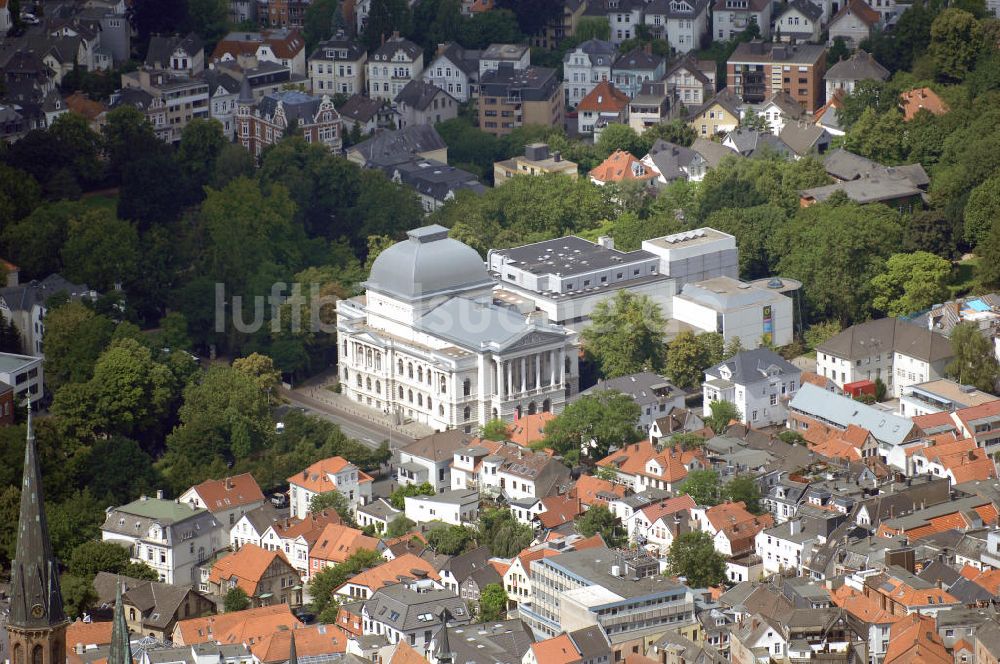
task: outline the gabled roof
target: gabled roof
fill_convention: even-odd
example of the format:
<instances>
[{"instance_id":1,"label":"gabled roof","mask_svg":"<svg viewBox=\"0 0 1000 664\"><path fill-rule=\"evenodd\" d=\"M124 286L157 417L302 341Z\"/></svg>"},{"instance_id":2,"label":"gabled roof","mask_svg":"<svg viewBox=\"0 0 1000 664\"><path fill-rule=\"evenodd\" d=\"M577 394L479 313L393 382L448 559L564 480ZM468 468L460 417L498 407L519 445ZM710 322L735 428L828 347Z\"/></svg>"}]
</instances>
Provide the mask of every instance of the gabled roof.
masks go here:
<instances>
[{"instance_id":1,"label":"gabled roof","mask_svg":"<svg viewBox=\"0 0 1000 664\"><path fill-rule=\"evenodd\" d=\"M235 552L220 559L212 566L209 577L211 583L225 587L227 583L233 581L251 597L256 595L260 584L269 568L277 561L287 567L288 573L295 573L294 569L288 561L283 552L266 550L252 543L247 543Z\"/></svg>"},{"instance_id":2,"label":"gabled roof","mask_svg":"<svg viewBox=\"0 0 1000 664\"><path fill-rule=\"evenodd\" d=\"M879 63L875 59L870 53L859 49L849 58L838 62L828 69L823 80L848 81L874 80L885 81L890 77L890 72Z\"/></svg>"},{"instance_id":3,"label":"gabled roof","mask_svg":"<svg viewBox=\"0 0 1000 664\"><path fill-rule=\"evenodd\" d=\"M431 106L432 101L440 95L452 97L445 92L433 84L419 79L413 79L399 92L394 101L398 104L405 104L413 108L421 111L425 110Z\"/></svg>"},{"instance_id":4,"label":"gabled roof","mask_svg":"<svg viewBox=\"0 0 1000 664\"><path fill-rule=\"evenodd\" d=\"M579 111L590 111L600 113L619 113L629 105L629 96L618 90L609 81L601 81L581 100L578 106Z\"/></svg>"},{"instance_id":5,"label":"gabled roof","mask_svg":"<svg viewBox=\"0 0 1000 664\"><path fill-rule=\"evenodd\" d=\"M192 488L205 504L206 508L211 512L219 512L254 503L259 503L264 501L263 493L253 476L249 473L242 474L217 480L207 480L197 485Z\"/></svg>"},{"instance_id":6,"label":"gabled roof","mask_svg":"<svg viewBox=\"0 0 1000 664\"><path fill-rule=\"evenodd\" d=\"M508 425L508 440L521 446L526 447L545 438L545 425L556 416L550 410L538 413L526 415Z\"/></svg>"},{"instance_id":7,"label":"gabled roof","mask_svg":"<svg viewBox=\"0 0 1000 664\"><path fill-rule=\"evenodd\" d=\"M292 614L288 604L283 603L274 605L211 616L180 621L176 625L174 631L174 645L190 645L209 642L224 644L242 643L263 638L282 628L288 629L301 626L301 622Z\"/></svg>"},{"instance_id":8,"label":"gabled roof","mask_svg":"<svg viewBox=\"0 0 1000 664\"><path fill-rule=\"evenodd\" d=\"M741 101L728 87L722 89L700 107L691 112L689 118L695 118L708 110L714 106L718 105L738 120L740 117L740 111Z\"/></svg>"},{"instance_id":9,"label":"gabled roof","mask_svg":"<svg viewBox=\"0 0 1000 664\"><path fill-rule=\"evenodd\" d=\"M337 489L335 482L331 477L343 471L352 464L342 457L336 456L321 460L311 465L303 471L288 478L289 483L306 489L314 493L323 493L333 491ZM358 483L371 482L372 478L358 468Z\"/></svg>"},{"instance_id":10,"label":"gabled roof","mask_svg":"<svg viewBox=\"0 0 1000 664\"><path fill-rule=\"evenodd\" d=\"M900 95L900 102L904 115L906 121L913 119L920 110L925 110L935 115L942 115L946 113L950 110L948 106L934 91L929 88L924 87L911 90L904 92Z\"/></svg>"},{"instance_id":11,"label":"gabled roof","mask_svg":"<svg viewBox=\"0 0 1000 664\"><path fill-rule=\"evenodd\" d=\"M824 127L808 122L792 122L784 125L779 135L779 139L793 151L797 156L804 156L812 152L821 151L824 141L828 145L832 137Z\"/></svg>"},{"instance_id":12,"label":"gabled roof","mask_svg":"<svg viewBox=\"0 0 1000 664\"><path fill-rule=\"evenodd\" d=\"M881 15L873 9L863 0L849 0L831 19L828 26L831 27L845 16L851 15L855 16L870 28L878 24L881 19Z\"/></svg>"},{"instance_id":13,"label":"gabled roof","mask_svg":"<svg viewBox=\"0 0 1000 664\"><path fill-rule=\"evenodd\" d=\"M573 52L578 49L582 51L589 56L591 66L601 66L606 67L611 65L614 61L617 54L617 49L612 42L592 38L580 44L573 50L567 52L564 57L564 64L568 64Z\"/></svg>"},{"instance_id":14,"label":"gabled roof","mask_svg":"<svg viewBox=\"0 0 1000 664\"><path fill-rule=\"evenodd\" d=\"M822 15L822 9L818 6L809 0L792 0L788 4L776 17L779 18L790 11L794 10L815 23L818 22Z\"/></svg>"},{"instance_id":15,"label":"gabled roof","mask_svg":"<svg viewBox=\"0 0 1000 664\"><path fill-rule=\"evenodd\" d=\"M590 177L601 182L619 182L628 180L635 181L646 181L654 179L657 175L655 171L642 164L640 160L630 153L622 150L617 150L590 172Z\"/></svg>"},{"instance_id":16,"label":"gabled roof","mask_svg":"<svg viewBox=\"0 0 1000 664\"><path fill-rule=\"evenodd\" d=\"M342 118L353 120L361 123L365 123L369 122L376 117L383 106L383 101L372 99L364 95L358 94L353 95L344 102L338 110Z\"/></svg>"},{"instance_id":17,"label":"gabled roof","mask_svg":"<svg viewBox=\"0 0 1000 664\"><path fill-rule=\"evenodd\" d=\"M479 60L482 52L478 50L466 49L454 42L449 42L444 48L439 50L434 58L445 58L454 65L466 74L470 75L478 73L479 67ZM428 66L428 70L432 67Z\"/></svg>"},{"instance_id":18,"label":"gabled roof","mask_svg":"<svg viewBox=\"0 0 1000 664\"><path fill-rule=\"evenodd\" d=\"M356 152L367 162L377 165L397 163L411 159L413 155L444 149L448 147L433 126L425 125L409 125L399 130L388 130L377 133L372 137L350 148L350 152Z\"/></svg>"},{"instance_id":19,"label":"gabled roof","mask_svg":"<svg viewBox=\"0 0 1000 664\"><path fill-rule=\"evenodd\" d=\"M704 86L710 86L711 82L699 65L699 61L694 58L692 54L688 52L671 66L667 70L664 78L667 78L679 71L684 70L688 72Z\"/></svg>"},{"instance_id":20,"label":"gabled roof","mask_svg":"<svg viewBox=\"0 0 1000 664\"><path fill-rule=\"evenodd\" d=\"M305 48L305 41L297 30L277 29L270 29L257 32L232 32L226 35L216 46L212 54L212 58L217 60L228 54L233 57L240 55L255 55L260 45L267 45L277 57L285 59L292 59Z\"/></svg>"},{"instance_id":21,"label":"gabled roof","mask_svg":"<svg viewBox=\"0 0 1000 664\"><path fill-rule=\"evenodd\" d=\"M615 62L613 67L617 70L629 70L652 71L663 65L665 60L663 56L656 55L646 52L642 47L637 47L632 50L622 55Z\"/></svg>"},{"instance_id":22,"label":"gabled roof","mask_svg":"<svg viewBox=\"0 0 1000 664\"><path fill-rule=\"evenodd\" d=\"M625 496L625 486L618 484L613 484L607 480L584 474L580 476L569 494L578 498L583 505L588 507L598 504L605 504L613 498Z\"/></svg>"},{"instance_id":23,"label":"gabled roof","mask_svg":"<svg viewBox=\"0 0 1000 664\"><path fill-rule=\"evenodd\" d=\"M953 664L954 660L949 653L937 631L935 618L918 614L909 614L891 626L889 643L882 664Z\"/></svg>"},{"instance_id":24,"label":"gabled roof","mask_svg":"<svg viewBox=\"0 0 1000 664\"><path fill-rule=\"evenodd\" d=\"M692 144L691 149L701 155L708 163L709 167L715 167L728 157L742 157L738 153L718 142L712 141L702 137L698 137Z\"/></svg>"},{"instance_id":25,"label":"gabled roof","mask_svg":"<svg viewBox=\"0 0 1000 664\"><path fill-rule=\"evenodd\" d=\"M568 634L563 633L555 637L532 643L531 649L537 662L547 664L575 664L583 661L578 650Z\"/></svg>"},{"instance_id":26,"label":"gabled roof","mask_svg":"<svg viewBox=\"0 0 1000 664\"><path fill-rule=\"evenodd\" d=\"M770 349L762 347L755 349L741 351L731 358L720 363L706 370L706 376L719 379L725 372L727 380L740 385L749 385L766 380L774 372L781 376L796 377L801 373L800 369Z\"/></svg>"},{"instance_id":27,"label":"gabled roof","mask_svg":"<svg viewBox=\"0 0 1000 664\"><path fill-rule=\"evenodd\" d=\"M380 540L365 535L359 530L340 524L327 524L309 551L309 557L337 563L343 562L352 554L363 549L376 551Z\"/></svg>"},{"instance_id":28,"label":"gabled roof","mask_svg":"<svg viewBox=\"0 0 1000 664\"><path fill-rule=\"evenodd\" d=\"M381 564L371 569L361 572L347 580L344 585L350 584L367 587L373 592L386 585L398 583L401 578L413 579L423 574L432 579L439 580L439 576L433 565L421 558L411 553L405 553L389 561Z\"/></svg>"},{"instance_id":29,"label":"gabled roof","mask_svg":"<svg viewBox=\"0 0 1000 664\"><path fill-rule=\"evenodd\" d=\"M296 658L329 657L336 654L345 652L349 635L336 625L311 625L297 628L293 630L279 630L249 645L255 659L262 664L297 664L289 659L293 635Z\"/></svg>"},{"instance_id":30,"label":"gabled roof","mask_svg":"<svg viewBox=\"0 0 1000 664\"><path fill-rule=\"evenodd\" d=\"M387 60L393 57L400 50L404 52L405 56L411 60L414 60L422 54L422 49L410 40L396 36L388 39L378 48L373 53L373 59L376 58Z\"/></svg>"},{"instance_id":31,"label":"gabled roof","mask_svg":"<svg viewBox=\"0 0 1000 664\"><path fill-rule=\"evenodd\" d=\"M434 433L419 439L399 450L402 453L437 463L451 460L456 452L462 449L479 446L482 441L477 437L457 429L453 429Z\"/></svg>"},{"instance_id":32,"label":"gabled roof","mask_svg":"<svg viewBox=\"0 0 1000 664\"><path fill-rule=\"evenodd\" d=\"M541 502L545 510L535 517L544 529L552 529L572 521L583 512L584 508L580 499L569 494L550 496L542 499Z\"/></svg>"},{"instance_id":33,"label":"gabled roof","mask_svg":"<svg viewBox=\"0 0 1000 664\"><path fill-rule=\"evenodd\" d=\"M193 32L185 36L174 35L170 36L164 36L154 35L150 37L145 64L156 69L170 69L170 57L175 51L180 50L189 56L194 57L204 49L204 42Z\"/></svg>"}]
</instances>

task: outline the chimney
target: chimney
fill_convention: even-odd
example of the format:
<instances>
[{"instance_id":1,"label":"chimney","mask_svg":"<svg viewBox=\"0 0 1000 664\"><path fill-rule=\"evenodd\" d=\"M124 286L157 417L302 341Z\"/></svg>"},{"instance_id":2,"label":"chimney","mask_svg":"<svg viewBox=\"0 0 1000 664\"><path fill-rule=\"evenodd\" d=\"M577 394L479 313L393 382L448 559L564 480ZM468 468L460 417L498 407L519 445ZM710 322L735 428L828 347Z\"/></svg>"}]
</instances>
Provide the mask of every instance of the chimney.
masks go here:
<instances>
[{"instance_id":1,"label":"chimney","mask_svg":"<svg viewBox=\"0 0 1000 664\"><path fill-rule=\"evenodd\" d=\"M156 497L159 501L164 499L164 492L161 488L156 491Z\"/></svg>"},{"instance_id":2,"label":"chimney","mask_svg":"<svg viewBox=\"0 0 1000 664\"><path fill-rule=\"evenodd\" d=\"M226 490L232 490L234 487L234 485L231 477L227 477L226 479L225 477L225 486Z\"/></svg>"},{"instance_id":3,"label":"chimney","mask_svg":"<svg viewBox=\"0 0 1000 664\"><path fill-rule=\"evenodd\" d=\"M140 496L140 501L145 502L148 500L148 497L144 494Z\"/></svg>"},{"instance_id":4,"label":"chimney","mask_svg":"<svg viewBox=\"0 0 1000 664\"><path fill-rule=\"evenodd\" d=\"M614 250L614 241L612 237L604 235L598 237L597 244L601 247L608 250Z\"/></svg>"},{"instance_id":5,"label":"chimney","mask_svg":"<svg viewBox=\"0 0 1000 664\"><path fill-rule=\"evenodd\" d=\"M801 522L797 520L793 520L789 522L790 526L790 534L795 535L799 534L801 530Z\"/></svg>"},{"instance_id":6,"label":"chimney","mask_svg":"<svg viewBox=\"0 0 1000 664\"><path fill-rule=\"evenodd\" d=\"M75 652L79 655L83 655L85 651L85 647L83 643L77 643L75 647Z\"/></svg>"},{"instance_id":7,"label":"chimney","mask_svg":"<svg viewBox=\"0 0 1000 664\"><path fill-rule=\"evenodd\" d=\"M552 154L552 158L554 162L558 162L557 163L562 161L561 152L559 151L554 151Z\"/></svg>"}]
</instances>

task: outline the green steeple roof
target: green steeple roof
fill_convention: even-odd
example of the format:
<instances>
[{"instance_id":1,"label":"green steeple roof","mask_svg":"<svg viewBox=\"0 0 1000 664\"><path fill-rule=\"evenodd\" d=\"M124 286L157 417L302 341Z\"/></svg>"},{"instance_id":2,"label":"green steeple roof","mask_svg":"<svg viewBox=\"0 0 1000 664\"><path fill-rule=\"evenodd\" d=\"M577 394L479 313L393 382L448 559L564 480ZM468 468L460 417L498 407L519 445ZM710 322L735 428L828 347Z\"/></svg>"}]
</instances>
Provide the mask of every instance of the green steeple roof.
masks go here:
<instances>
[{"instance_id":1,"label":"green steeple roof","mask_svg":"<svg viewBox=\"0 0 1000 664\"><path fill-rule=\"evenodd\" d=\"M133 664L129 632L125 617L122 595L122 582L119 578L116 583L116 597L113 616L111 642L108 657L108 664Z\"/></svg>"},{"instance_id":2,"label":"green steeple roof","mask_svg":"<svg viewBox=\"0 0 1000 664\"><path fill-rule=\"evenodd\" d=\"M43 494L31 414L29 405L26 442L16 551L11 570L11 604L8 625L25 629L43 629L58 626L66 621L59 582L59 569L53 553L48 531L43 501Z\"/></svg>"}]
</instances>

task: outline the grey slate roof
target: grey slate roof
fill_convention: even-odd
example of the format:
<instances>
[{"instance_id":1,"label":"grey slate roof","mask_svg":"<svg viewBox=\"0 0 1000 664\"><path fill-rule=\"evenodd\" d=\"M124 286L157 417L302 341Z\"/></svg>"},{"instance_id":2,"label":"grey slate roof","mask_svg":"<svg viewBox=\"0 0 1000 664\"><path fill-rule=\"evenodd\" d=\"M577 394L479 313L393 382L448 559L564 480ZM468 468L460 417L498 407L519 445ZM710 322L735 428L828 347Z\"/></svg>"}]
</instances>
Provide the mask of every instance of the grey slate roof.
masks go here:
<instances>
[{"instance_id":1,"label":"grey slate roof","mask_svg":"<svg viewBox=\"0 0 1000 664\"><path fill-rule=\"evenodd\" d=\"M717 167L726 157L741 157L738 153L720 143L705 138L699 137L692 144L691 149L701 155L708 163L709 167Z\"/></svg>"},{"instance_id":2,"label":"grey slate roof","mask_svg":"<svg viewBox=\"0 0 1000 664\"><path fill-rule=\"evenodd\" d=\"M276 508L268 502L244 514L257 533L262 533L279 519L279 514Z\"/></svg>"},{"instance_id":3,"label":"grey slate roof","mask_svg":"<svg viewBox=\"0 0 1000 664\"><path fill-rule=\"evenodd\" d=\"M113 604L116 593L116 586L119 579L125 583L125 591L123 595L123 601L138 608L145 617L141 624L159 628L165 628L178 617L178 609L185 600L189 592L195 592L192 585L178 585L134 579L105 572L99 572L93 582L100 604Z\"/></svg>"},{"instance_id":4,"label":"grey slate roof","mask_svg":"<svg viewBox=\"0 0 1000 664\"><path fill-rule=\"evenodd\" d=\"M738 152L745 157L755 157L773 153L785 156L793 152L780 138L768 133L742 127L740 127L726 135L726 140L734 143Z\"/></svg>"},{"instance_id":5,"label":"grey slate roof","mask_svg":"<svg viewBox=\"0 0 1000 664\"><path fill-rule=\"evenodd\" d=\"M279 103L283 106L285 115L289 120L294 119L304 123L313 123L324 97L312 95L295 90L286 90L265 95L258 104L258 108L263 115L272 116L275 112Z\"/></svg>"},{"instance_id":6,"label":"grey slate roof","mask_svg":"<svg viewBox=\"0 0 1000 664\"><path fill-rule=\"evenodd\" d=\"M769 371L776 370L783 376L795 377L802 373L800 369L770 349L762 347L755 349L741 351L731 358L720 363L706 370L706 375L715 378L721 377L721 372L724 367L730 372L729 380L736 384L743 385L751 385L759 381L767 380Z\"/></svg>"},{"instance_id":7,"label":"grey slate roof","mask_svg":"<svg viewBox=\"0 0 1000 664\"><path fill-rule=\"evenodd\" d=\"M73 300L91 296L91 290L84 284L74 284L58 274L53 274L40 281L33 281L15 286L0 289L0 296L12 311L28 311L36 305L44 305L45 301L54 295L64 292Z\"/></svg>"},{"instance_id":8,"label":"grey slate roof","mask_svg":"<svg viewBox=\"0 0 1000 664\"><path fill-rule=\"evenodd\" d=\"M917 163L892 167L887 167L871 160L847 151L841 148L829 152L823 159L824 168L828 174L839 180L855 180L875 176L909 180L915 187L924 188L929 184L929 177L921 165Z\"/></svg>"},{"instance_id":9,"label":"grey slate roof","mask_svg":"<svg viewBox=\"0 0 1000 664\"><path fill-rule=\"evenodd\" d=\"M373 52L373 59L390 60L401 49L410 60L414 60L422 54L422 50L418 45L407 39L400 37L395 37L388 39L382 45Z\"/></svg>"},{"instance_id":10,"label":"grey slate roof","mask_svg":"<svg viewBox=\"0 0 1000 664\"><path fill-rule=\"evenodd\" d=\"M876 439L892 445L897 445L906 441L914 427L910 420L820 388L810 383L801 386L789 404L789 408L832 423L844 429L851 423L869 430Z\"/></svg>"},{"instance_id":11,"label":"grey slate roof","mask_svg":"<svg viewBox=\"0 0 1000 664\"><path fill-rule=\"evenodd\" d=\"M474 49L466 49L454 42L449 42L447 46L438 53L436 57L444 57L461 70L468 75L478 74L481 51Z\"/></svg>"},{"instance_id":12,"label":"grey slate roof","mask_svg":"<svg viewBox=\"0 0 1000 664\"><path fill-rule=\"evenodd\" d=\"M394 101L398 104L404 104L421 111L425 110L430 107L433 100L439 95L450 96L450 95L431 83L418 79L413 79L399 92Z\"/></svg>"},{"instance_id":13,"label":"grey slate roof","mask_svg":"<svg viewBox=\"0 0 1000 664\"><path fill-rule=\"evenodd\" d=\"M686 173L682 169L688 167L699 158L704 159L699 153L689 148L665 141L657 138L649 151L648 155L662 176L668 181L686 178Z\"/></svg>"},{"instance_id":14,"label":"grey slate roof","mask_svg":"<svg viewBox=\"0 0 1000 664\"><path fill-rule=\"evenodd\" d=\"M150 67L161 69L170 69L170 57L178 48L188 55L193 57L204 48L204 43L194 32L182 37L178 35L164 36L155 35L150 38L145 64Z\"/></svg>"},{"instance_id":15,"label":"grey slate roof","mask_svg":"<svg viewBox=\"0 0 1000 664\"><path fill-rule=\"evenodd\" d=\"M705 86L710 86L711 82L698 65L698 61L689 53L686 54L667 69L665 76L666 78L682 69L687 71L697 80Z\"/></svg>"},{"instance_id":16,"label":"grey slate roof","mask_svg":"<svg viewBox=\"0 0 1000 664\"><path fill-rule=\"evenodd\" d=\"M824 74L824 80L849 81L871 80L886 81L890 76L890 72L874 59L872 55L860 49L849 58L836 63Z\"/></svg>"},{"instance_id":17,"label":"grey slate roof","mask_svg":"<svg viewBox=\"0 0 1000 664\"><path fill-rule=\"evenodd\" d=\"M410 160L414 154L438 150L448 148L433 126L425 125L411 125L399 130L390 130L377 133L372 137L352 147L351 150L359 153L364 159L367 164L378 166L404 162Z\"/></svg>"},{"instance_id":18,"label":"grey slate roof","mask_svg":"<svg viewBox=\"0 0 1000 664\"><path fill-rule=\"evenodd\" d=\"M655 70L663 64L665 60L663 56L647 53L640 46L618 57L614 64L615 70L643 71L651 71Z\"/></svg>"},{"instance_id":19,"label":"grey slate roof","mask_svg":"<svg viewBox=\"0 0 1000 664\"><path fill-rule=\"evenodd\" d=\"M447 590L441 589L428 589L414 590L406 584L396 584L378 589L370 599L364 603L364 609L371 618L402 632L420 629L436 629L442 626L442 614L446 608L450 613L452 622L460 624L467 623L469 619L464 600ZM427 615L432 616L428 621Z\"/></svg>"},{"instance_id":20,"label":"grey slate roof","mask_svg":"<svg viewBox=\"0 0 1000 664\"><path fill-rule=\"evenodd\" d=\"M403 513L395 508L383 498L377 498L371 502L357 508L359 513L364 513L381 520L387 520L394 516Z\"/></svg>"},{"instance_id":21,"label":"grey slate roof","mask_svg":"<svg viewBox=\"0 0 1000 664\"><path fill-rule=\"evenodd\" d=\"M478 194L485 193L486 188L480 183L474 174L430 159L415 158L408 161L402 162L385 169L391 177L414 189L419 193L442 203L459 190L470 190Z\"/></svg>"},{"instance_id":22,"label":"grey slate roof","mask_svg":"<svg viewBox=\"0 0 1000 664\"><path fill-rule=\"evenodd\" d=\"M785 124L778 136L796 155L804 156L812 152L824 152L829 145L832 138L826 129L810 122L793 122Z\"/></svg>"},{"instance_id":23,"label":"grey slate roof","mask_svg":"<svg viewBox=\"0 0 1000 664\"><path fill-rule=\"evenodd\" d=\"M780 12L777 16L780 17L789 10L794 9L815 23L822 17L822 9L818 6L809 0L792 0L788 4L784 11Z\"/></svg>"},{"instance_id":24,"label":"grey slate roof","mask_svg":"<svg viewBox=\"0 0 1000 664\"><path fill-rule=\"evenodd\" d=\"M383 102L360 94L354 94L344 102L338 110L343 118L352 120L364 124L375 118L382 107Z\"/></svg>"},{"instance_id":25,"label":"grey slate roof","mask_svg":"<svg viewBox=\"0 0 1000 664\"><path fill-rule=\"evenodd\" d=\"M358 60L364 53L364 49L360 42L340 34L331 39L324 41L318 43L312 54L308 58L310 61L319 59L326 60L337 60L346 62L349 61L353 62ZM340 54L346 52L346 57L340 57Z\"/></svg>"},{"instance_id":26,"label":"grey slate roof","mask_svg":"<svg viewBox=\"0 0 1000 664\"><path fill-rule=\"evenodd\" d=\"M586 661L591 660L610 653L610 644L602 628L597 625L582 628L569 633L568 636L576 647L582 660Z\"/></svg>"},{"instance_id":27,"label":"grey slate roof","mask_svg":"<svg viewBox=\"0 0 1000 664\"><path fill-rule=\"evenodd\" d=\"M953 356L949 338L939 333L896 318L884 318L864 322L850 327L816 347L818 351L839 358L854 361L885 352L898 352L928 362L937 362Z\"/></svg>"},{"instance_id":28,"label":"grey slate roof","mask_svg":"<svg viewBox=\"0 0 1000 664\"><path fill-rule=\"evenodd\" d=\"M717 93L700 107L690 112L688 118L695 118L703 112L708 110L713 105L718 104L735 117L739 119L742 101L727 87Z\"/></svg>"},{"instance_id":29,"label":"grey slate roof","mask_svg":"<svg viewBox=\"0 0 1000 664\"><path fill-rule=\"evenodd\" d=\"M610 66L613 62L617 53L617 49L612 42L592 38L578 45L576 48L581 50L588 55L592 66ZM568 63L573 52L572 50L567 52L564 58L564 64Z\"/></svg>"},{"instance_id":30,"label":"grey slate roof","mask_svg":"<svg viewBox=\"0 0 1000 664\"><path fill-rule=\"evenodd\" d=\"M448 627L448 642L455 661L470 664L520 664L524 655L534 640L534 635L526 623L519 619L498 622Z\"/></svg>"},{"instance_id":31,"label":"grey slate roof","mask_svg":"<svg viewBox=\"0 0 1000 664\"><path fill-rule=\"evenodd\" d=\"M629 396L637 403L641 405L652 403L658 403L665 398L671 401L675 395L684 394L682 390L671 383L668 379L653 372L641 372L628 375L600 381L590 388L579 393L578 398L598 391L609 390L617 391Z\"/></svg>"},{"instance_id":32,"label":"grey slate roof","mask_svg":"<svg viewBox=\"0 0 1000 664\"><path fill-rule=\"evenodd\" d=\"M533 66L523 70L506 67L485 72L480 77L480 90L481 96L492 96L505 97L512 92L518 92L523 101L544 101L550 99L562 82L560 78L556 76L556 70L551 68Z\"/></svg>"}]
</instances>

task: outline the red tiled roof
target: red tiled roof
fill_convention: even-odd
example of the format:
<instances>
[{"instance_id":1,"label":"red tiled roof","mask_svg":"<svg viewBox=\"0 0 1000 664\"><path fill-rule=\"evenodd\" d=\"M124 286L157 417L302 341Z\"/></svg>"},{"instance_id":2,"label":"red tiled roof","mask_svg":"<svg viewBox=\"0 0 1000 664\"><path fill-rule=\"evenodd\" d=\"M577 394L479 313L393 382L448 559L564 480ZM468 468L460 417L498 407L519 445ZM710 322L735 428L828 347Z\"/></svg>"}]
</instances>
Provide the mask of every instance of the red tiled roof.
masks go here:
<instances>
[{"instance_id":1,"label":"red tiled roof","mask_svg":"<svg viewBox=\"0 0 1000 664\"><path fill-rule=\"evenodd\" d=\"M606 504L606 500L597 494L611 494L619 497L623 497L625 493L625 487L622 485L613 484L609 481L589 475L581 475L569 494L579 498L582 503L588 507L597 504Z\"/></svg>"},{"instance_id":2,"label":"red tiled roof","mask_svg":"<svg viewBox=\"0 0 1000 664\"><path fill-rule=\"evenodd\" d=\"M276 560L280 560L287 566L289 573L294 573L294 569L288 561L283 552L266 550L252 543L244 545L237 551L220 559L212 566L209 576L209 581L216 585L224 585L228 581L235 579L238 586L244 590L250 597L255 596L259 585L267 571Z\"/></svg>"},{"instance_id":3,"label":"red tiled roof","mask_svg":"<svg viewBox=\"0 0 1000 664\"><path fill-rule=\"evenodd\" d=\"M580 499L566 495L545 497L541 502L546 509L536 517L543 528L551 529L572 521L584 511Z\"/></svg>"},{"instance_id":4,"label":"red tiled roof","mask_svg":"<svg viewBox=\"0 0 1000 664\"><path fill-rule=\"evenodd\" d=\"M360 573L347 580L344 585L351 584L367 587L373 592L386 585L397 583L400 577L416 578L416 571L424 572L430 578L436 580L440 578L433 565L421 558L410 553L406 553L390 561L381 564L376 567Z\"/></svg>"},{"instance_id":5,"label":"red tiled roof","mask_svg":"<svg viewBox=\"0 0 1000 664\"><path fill-rule=\"evenodd\" d=\"M657 173L630 153L622 150L617 150L589 173L592 178L601 182L618 182L627 180L640 181L650 180L656 177Z\"/></svg>"},{"instance_id":6,"label":"red tiled roof","mask_svg":"<svg viewBox=\"0 0 1000 664\"><path fill-rule=\"evenodd\" d=\"M317 559L335 563L343 562L351 555L360 549L376 550L379 543L378 539L366 536L359 530L340 524L327 524L322 531L309 552L310 559Z\"/></svg>"},{"instance_id":7,"label":"red tiled roof","mask_svg":"<svg viewBox=\"0 0 1000 664\"><path fill-rule=\"evenodd\" d=\"M950 111L947 104L931 89L925 87L907 91L900 95L900 104L902 108L905 122L913 119L920 110L926 110L935 115L942 115ZM965 410L971 410L979 407L973 407ZM986 406L991 404L982 404Z\"/></svg>"},{"instance_id":8,"label":"red tiled roof","mask_svg":"<svg viewBox=\"0 0 1000 664\"><path fill-rule=\"evenodd\" d=\"M304 49L305 43L302 37L297 30L292 30L282 37L275 31L264 30L257 33L250 33L232 32L218 43L212 54L212 59L220 59L227 53L233 56L242 55L254 55L260 45L267 44L277 57L287 59L295 58L296 54Z\"/></svg>"},{"instance_id":9,"label":"red tiled roof","mask_svg":"<svg viewBox=\"0 0 1000 664\"><path fill-rule=\"evenodd\" d=\"M522 417L508 426L508 439L512 442L525 447L544 439L544 430L547 422L554 418L555 414L549 411L526 415Z\"/></svg>"},{"instance_id":10,"label":"red tiled roof","mask_svg":"<svg viewBox=\"0 0 1000 664\"><path fill-rule=\"evenodd\" d=\"M558 636L531 644L535 659L540 664L574 664L582 661L579 652L567 634L563 633Z\"/></svg>"},{"instance_id":11,"label":"red tiled roof","mask_svg":"<svg viewBox=\"0 0 1000 664\"><path fill-rule=\"evenodd\" d=\"M695 508L696 504L694 500L690 495L684 494L643 507L641 511L651 525L659 519L676 513L685 509L689 510Z\"/></svg>"},{"instance_id":12,"label":"red tiled roof","mask_svg":"<svg viewBox=\"0 0 1000 664\"><path fill-rule=\"evenodd\" d=\"M289 660L291 637L294 632L297 657L317 657L346 652L348 634L336 625L313 625L290 630L279 630L249 645L256 660L264 664L283 664Z\"/></svg>"},{"instance_id":13,"label":"red tiled roof","mask_svg":"<svg viewBox=\"0 0 1000 664\"><path fill-rule=\"evenodd\" d=\"M197 485L193 488L210 512L222 511L236 507L264 501L264 496L254 477L249 473L238 475L218 480L208 480Z\"/></svg>"},{"instance_id":14,"label":"red tiled roof","mask_svg":"<svg viewBox=\"0 0 1000 664\"><path fill-rule=\"evenodd\" d=\"M292 614L289 605L284 603L259 608L179 621L174 630L174 645L192 645L200 643L215 642L223 644L243 643L263 638L282 628L288 629L301 626L301 622Z\"/></svg>"},{"instance_id":15,"label":"red tiled roof","mask_svg":"<svg viewBox=\"0 0 1000 664\"><path fill-rule=\"evenodd\" d=\"M303 471L288 478L289 483L306 489L314 493L326 493L336 489L336 484L331 478L348 466L351 463L339 455L316 462ZM359 483L370 482L374 479L362 471L357 469Z\"/></svg>"},{"instance_id":16,"label":"red tiled roof","mask_svg":"<svg viewBox=\"0 0 1000 664\"><path fill-rule=\"evenodd\" d=\"M628 95L618 90L609 81L601 81L578 103L578 111L605 112L619 113L630 104Z\"/></svg>"},{"instance_id":17,"label":"red tiled roof","mask_svg":"<svg viewBox=\"0 0 1000 664\"><path fill-rule=\"evenodd\" d=\"M878 23L881 18L880 14L862 0L850 0L830 21L831 25L844 16L850 14L855 16L870 27Z\"/></svg>"},{"instance_id":18,"label":"red tiled roof","mask_svg":"<svg viewBox=\"0 0 1000 664\"><path fill-rule=\"evenodd\" d=\"M911 613L890 627L890 640L882 664L953 664L953 660L937 631L934 617Z\"/></svg>"}]
</instances>

